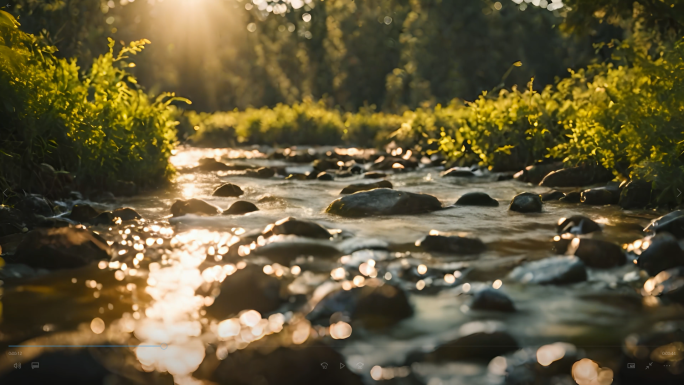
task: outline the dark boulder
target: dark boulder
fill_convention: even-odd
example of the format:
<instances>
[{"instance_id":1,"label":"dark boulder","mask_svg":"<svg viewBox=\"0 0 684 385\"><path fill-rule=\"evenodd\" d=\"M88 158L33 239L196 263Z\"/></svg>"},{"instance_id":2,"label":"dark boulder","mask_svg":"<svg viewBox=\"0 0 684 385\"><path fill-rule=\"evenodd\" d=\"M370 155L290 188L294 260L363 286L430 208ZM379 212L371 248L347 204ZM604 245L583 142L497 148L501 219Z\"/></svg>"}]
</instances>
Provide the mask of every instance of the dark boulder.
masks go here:
<instances>
[{"instance_id":1,"label":"dark boulder","mask_svg":"<svg viewBox=\"0 0 684 385\"><path fill-rule=\"evenodd\" d=\"M650 291L647 294L655 295L664 299L682 304L684 304L684 266L680 266L672 269L665 270L649 280L652 284L644 285L649 287Z\"/></svg>"},{"instance_id":2,"label":"dark boulder","mask_svg":"<svg viewBox=\"0 0 684 385\"><path fill-rule=\"evenodd\" d=\"M103 260L109 260L109 247L103 239L88 230L70 227L61 227L59 228L38 228L27 233L17 248L15 254L12 258L12 262L21 263L36 268L52 269L73 268L84 266L92 262Z\"/></svg>"},{"instance_id":3,"label":"dark boulder","mask_svg":"<svg viewBox=\"0 0 684 385\"><path fill-rule=\"evenodd\" d=\"M542 284L554 284L558 285L569 284L587 280L587 272L584 264L577 256L556 256L540 260L526 263L515 268L509 275L511 279L525 283Z\"/></svg>"},{"instance_id":4,"label":"dark boulder","mask_svg":"<svg viewBox=\"0 0 684 385\"><path fill-rule=\"evenodd\" d=\"M371 166L371 170L379 171L383 171L407 169L414 169L418 167L418 162L412 158L407 160L400 157L388 156L380 156Z\"/></svg>"},{"instance_id":5,"label":"dark boulder","mask_svg":"<svg viewBox=\"0 0 684 385\"><path fill-rule=\"evenodd\" d=\"M264 315L275 311L282 305L287 302L287 298L281 295L281 287L280 280L273 276L266 275L259 266L247 265L246 267L225 278L219 287L220 293L215 299L212 305L207 308L207 314L218 319L225 319L236 315L243 310L255 310Z\"/></svg>"},{"instance_id":6,"label":"dark boulder","mask_svg":"<svg viewBox=\"0 0 684 385\"><path fill-rule=\"evenodd\" d=\"M427 354L425 360L434 362L467 360L474 361L488 361L495 357L520 349L518 343L509 333L502 329L493 327L484 322L475 321L478 323L471 328L461 327L466 330L462 335L452 341L443 344L438 347L431 353ZM481 323L483 327L476 327Z\"/></svg>"},{"instance_id":7,"label":"dark boulder","mask_svg":"<svg viewBox=\"0 0 684 385\"><path fill-rule=\"evenodd\" d=\"M192 198L188 200L177 200L171 207L171 212L174 217L182 216L187 214L206 215L219 215L222 211L221 209L202 200Z\"/></svg>"},{"instance_id":8,"label":"dark boulder","mask_svg":"<svg viewBox=\"0 0 684 385\"><path fill-rule=\"evenodd\" d=\"M220 362L208 379L217 384L254 385L302 385L306 384L345 385L362 385L363 381L346 366L340 366L346 361L345 357L332 348L318 342L313 344L309 343L302 346L294 345L287 347L279 347L272 349L243 349L232 352ZM325 370L322 366L323 362L327 364ZM274 341L269 346L278 343Z\"/></svg>"},{"instance_id":9,"label":"dark boulder","mask_svg":"<svg viewBox=\"0 0 684 385\"><path fill-rule=\"evenodd\" d=\"M652 221L644 230L644 231L658 234L666 232L671 234L680 239L684 238L684 210L677 210L660 217Z\"/></svg>"},{"instance_id":10,"label":"dark boulder","mask_svg":"<svg viewBox=\"0 0 684 385\"><path fill-rule=\"evenodd\" d=\"M546 175L552 172L563 168L562 163L558 162L551 163L537 164L529 166L515 174L513 178L522 182L532 183L536 185L540 183Z\"/></svg>"},{"instance_id":11,"label":"dark boulder","mask_svg":"<svg viewBox=\"0 0 684 385\"><path fill-rule=\"evenodd\" d=\"M502 291L491 288L486 288L475 293L470 304L470 308L474 310L501 311L499 312L515 312L516 310L513 301L505 294Z\"/></svg>"},{"instance_id":12,"label":"dark boulder","mask_svg":"<svg viewBox=\"0 0 684 385\"><path fill-rule=\"evenodd\" d=\"M603 240L586 238L576 238L571 241L568 249L566 255L576 255L586 266L598 268L611 268L617 266L623 266L626 262L626 257L623 250L620 246Z\"/></svg>"},{"instance_id":13,"label":"dark boulder","mask_svg":"<svg viewBox=\"0 0 684 385\"><path fill-rule=\"evenodd\" d=\"M257 206L250 202L244 201L235 201L227 210L223 211L223 215L240 215L259 210Z\"/></svg>"},{"instance_id":14,"label":"dark boulder","mask_svg":"<svg viewBox=\"0 0 684 385\"><path fill-rule=\"evenodd\" d=\"M312 166L315 171L321 172L334 169L339 169L339 167L337 163L339 161L336 159L332 158L330 159L318 159L314 161L313 160Z\"/></svg>"},{"instance_id":15,"label":"dark boulder","mask_svg":"<svg viewBox=\"0 0 684 385\"><path fill-rule=\"evenodd\" d=\"M450 253L461 254L476 254L486 251L486 246L480 239L476 238L456 236L432 235L428 235L416 242L416 246L420 247L423 251L432 252Z\"/></svg>"},{"instance_id":16,"label":"dark boulder","mask_svg":"<svg viewBox=\"0 0 684 385\"><path fill-rule=\"evenodd\" d=\"M272 235L294 235L311 238L328 239L332 237L330 232L315 222L302 220L291 217L287 217L267 226L263 232L264 236L268 237Z\"/></svg>"},{"instance_id":17,"label":"dark boulder","mask_svg":"<svg viewBox=\"0 0 684 385\"><path fill-rule=\"evenodd\" d=\"M552 190L552 191L545 193L541 194L541 196L542 202L557 201L565 197L565 193L556 190Z\"/></svg>"},{"instance_id":18,"label":"dark boulder","mask_svg":"<svg viewBox=\"0 0 684 385\"><path fill-rule=\"evenodd\" d=\"M619 205L624 209L636 209L643 208L651 201L652 183L639 180L632 180L627 182L623 182L622 189L619 200Z\"/></svg>"},{"instance_id":19,"label":"dark boulder","mask_svg":"<svg viewBox=\"0 0 684 385\"><path fill-rule=\"evenodd\" d=\"M97 216L94 218L90 220L90 223L94 225L107 225L105 226L114 225L116 222L115 217L112 212L110 212L106 211L101 213Z\"/></svg>"},{"instance_id":20,"label":"dark boulder","mask_svg":"<svg viewBox=\"0 0 684 385\"><path fill-rule=\"evenodd\" d=\"M342 290L329 294L319 302L307 318L320 324L327 324L331 316L336 313L342 313L350 317L352 321L361 323L365 328L374 329L385 328L413 315L413 310L404 291L400 287L387 284L379 286L367 286L354 288L348 291Z\"/></svg>"},{"instance_id":21,"label":"dark boulder","mask_svg":"<svg viewBox=\"0 0 684 385\"><path fill-rule=\"evenodd\" d=\"M54 212L52 208L52 205L47 199L40 195L34 194L29 194L24 197L23 196L15 206L18 210L27 215L41 215L45 217L53 216Z\"/></svg>"},{"instance_id":22,"label":"dark boulder","mask_svg":"<svg viewBox=\"0 0 684 385\"><path fill-rule=\"evenodd\" d=\"M291 173L284 179L289 180L307 180L309 179L308 175L300 173Z\"/></svg>"},{"instance_id":23,"label":"dark boulder","mask_svg":"<svg viewBox=\"0 0 684 385\"><path fill-rule=\"evenodd\" d=\"M138 212L131 208L126 207L124 208L119 208L112 211L112 215L116 218L120 218L123 221L129 221L133 220L140 219L142 218L140 214Z\"/></svg>"},{"instance_id":24,"label":"dark boulder","mask_svg":"<svg viewBox=\"0 0 684 385\"><path fill-rule=\"evenodd\" d=\"M246 170L244 175L250 177L265 179L267 179L275 176L276 175L276 171L274 168L270 167L261 167L261 168Z\"/></svg>"},{"instance_id":25,"label":"dark boulder","mask_svg":"<svg viewBox=\"0 0 684 385\"><path fill-rule=\"evenodd\" d=\"M557 233L560 234L569 233L577 235L588 234L594 232L600 231L602 230L599 224L587 217L579 215L574 215L567 218L560 218L557 228Z\"/></svg>"},{"instance_id":26,"label":"dark boulder","mask_svg":"<svg viewBox=\"0 0 684 385\"><path fill-rule=\"evenodd\" d=\"M348 169L348 170L351 174L358 175L364 173L365 169L361 165L357 164L352 164Z\"/></svg>"},{"instance_id":27,"label":"dark boulder","mask_svg":"<svg viewBox=\"0 0 684 385\"><path fill-rule=\"evenodd\" d=\"M232 167L222 162L217 161L213 158L203 158L199 160L199 165L194 170L206 172L223 171L230 171L234 170Z\"/></svg>"},{"instance_id":28,"label":"dark boulder","mask_svg":"<svg viewBox=\"0 0 684 385\"><path fill-rule=\"evenodd\" d=\"M272 261L284 265L288 265L293 261L299 257L306 257L311 256L329 259L337 258L345 254L336 247L332 242L326 241L302 238L294 238L270 243L257 247L252 253L253 255L266 257Z\"/></svg>"},{"instance_id":29,"label":"dark boulder","mask_svg":"<svg viewBox=\"0 0 684 385\"><path fill-rule=\"evenodd\" d=\"M432 195L413 193L383 188L368 191L360 192L343 197L336 200L331 203L326 210L327 213L348 217L360 217L376 215L406 215L424 213L440 210L442 206L439 200Z\"/></svg>"},{"instance_id":30,"label":"dark boulder","mask_svg":"<svg viewBox=\"0 0 684 385\"><path fill-rule=\"evenodd\" d=\"M392 183L386 180L383 180L378 182L372 183L366 183L352 184L344 188L344 189L339 193L343 195L348 194L352 194L361 191L366 191L378 188L387 188L392 189L393 187Z\"/></svg>"},{"instance_id":31,"label":"dark boulder","mask_svg":"<svg viewBox=\"0 0 684 385\"><path fill-rule=\"evenodd\" d=\"M538 194L530 193L522 193L515 196L511 201L509 208L510 211L514 211L524 213L538 213L542 211L542 200Z\"/></svg>"},{"instance_id":32,"label":"dark boulder","mask_svg":"<svg viewBox=\"0 0 684 385\"><path fill-rule=\"evenodd\" d=\"M541 181L540 185L548 187L581 187L599 183L605 183L611 181L614 177L610 171L601 166L582 166L558 170L550 173Z\"/></svg>"},{"instance_id":33,"label":"dark boulder","mask_svg":"<svg viewBox=\"0 0 684 385\"><path fill-rule=\"evenodd\" d=\"M456 205L482 206L496 207L499 206L499 202L492 198L488 194L481 192L470 192L463 195L456 201Z\"/></svg>"},{"instance_id":34,"label":"dark boulder","mask_svg":"<svg viewBox=\"0 0 684 385\"><path fill-rule=\"evenodd\" d=\"M566 203L580 203L581 201L581 193L579 192L569 192L565 194L565 196L559 199L559 202Z\"/></svg>"},{"instance_id":35,"label":"dark boulder","mask_svg":"<svg viewBox=\"0 0 684 385\"><path fill-rule=\"evenodd\" d=\"M85 223L89 222L99 215L101 213L95 209L91 206L87 204L75 204L72 209L68 217L70 219L77 222Z\"/></svg>"},{"instance_id":36,"label":"dark boulder","mask_svg":"<svg viewBox=\"0 0 684 385\"><path fill-rule=\"evenodd\" d=\"M244 194L244 191L238 186L234 184L229 183L225 183L214 190L212 194L213 196L226 197L238 197Z\"/></svg>"},{"instance_id":37,"label":"dark boulder","mask_svg":"<svg viewBox=\"0 0 684 385\"><path fill-rule=\"evenodd\" d=\"M580 201L583 203L593 205L605 205L617 203L617 198L620 196L614 196L614 193L604 188L596 188L585 190L581 192Z\"/></svg>"},{"instance_id":38,"label":"dark boulder","mask_svg":"<svg viewBox=\"0 0 684 385\"><path fill-rule=\"evenodd\" d=\"M474 177L475 175L473 171L469 168L465 167L454 167L450 169L445 171L440 175L443 177Z\"/></svg>"},{"instance_id":39,"label":"dark boulder","mask_svg":"<svg viewBox=\"0 0 684 385\"><path fill-rule=\"evenodd\" d=\"M334 180L334 176L331 174L326 172L322 172L316 175L316 177L317 180L327 181L331 181Z\"/></svg>"},{"instance_id":40,"label":"dark boulder","mask_svg":"<svg viewBox=\"0 0 684 385\"><path fill-rule=\"evenodd\" d=\"M375 172L369 172L364 174L364 178L367 179L379 179L386 178L387 176L387 174L382 172L377 172L373 171Z\"/></svg>"},{"instance_id":41,"label":"dark boulder","mask_svg":"<svg viewBox=\"0 0 684 385\"><path fill-rule=\"evenodd\" d=\"M649 275L653 276L665 270L680 266L684 266L684 253L677 240L674 236L668 233L662 233L645 239L640 247L641 251L636 264L641 268L647 271Z\"/></svg>"}]
</instances>

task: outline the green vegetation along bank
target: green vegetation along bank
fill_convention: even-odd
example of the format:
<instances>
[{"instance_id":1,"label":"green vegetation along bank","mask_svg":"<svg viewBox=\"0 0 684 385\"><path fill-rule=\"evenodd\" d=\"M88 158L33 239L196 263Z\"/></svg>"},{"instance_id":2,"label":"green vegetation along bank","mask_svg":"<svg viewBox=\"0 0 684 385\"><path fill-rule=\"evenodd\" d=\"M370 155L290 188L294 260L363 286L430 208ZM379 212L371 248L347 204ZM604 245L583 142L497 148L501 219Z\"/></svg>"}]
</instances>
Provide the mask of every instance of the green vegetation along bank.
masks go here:
<instances>
[{"instance_id":1,"label":"green vegetation along bank","mask_svg":"<svg viewBox=\"0 0 684 385\"><path fill-rule=\"evenodd\" d=\"M8 200L7 191L22 191L53 195L63 194L71 189L90 190L123 187L129 190L158 183L168 178L173 171L168 162L175 139L175 110L170 104L174 95L164 94L155 99L150 98L136 83L136 79L126 71L135 65L128 61L129 56L140 52L147 41L137 41L123 47L118 54L114 53L114 41L110 39L109 51L94 60L87 71L81 73L75 59L69 60L55 57L55 47L40 44L35 36L22 32L17 21L8 13L0 10L0 156L0 190L5 191L2 200Z\"/></svg>"}]
</instances>

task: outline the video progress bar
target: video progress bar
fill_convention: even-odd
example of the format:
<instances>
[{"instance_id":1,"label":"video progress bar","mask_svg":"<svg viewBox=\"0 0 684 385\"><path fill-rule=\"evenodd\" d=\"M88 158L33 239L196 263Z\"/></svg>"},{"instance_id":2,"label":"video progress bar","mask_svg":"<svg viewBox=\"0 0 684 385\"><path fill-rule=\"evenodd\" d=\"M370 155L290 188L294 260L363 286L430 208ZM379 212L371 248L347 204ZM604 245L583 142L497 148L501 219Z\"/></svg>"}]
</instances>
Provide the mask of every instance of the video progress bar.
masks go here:
<instances>
[{"instance_id":1,"label":"video progress bar","mask_svg":"<svg viewBox=\"0 0 684 385\"><path fill-rule=\"evenodd\" d=\"M161 344L159 345L8 345L9 348L126 348L149 347L157 347L164 350L169 346L166 344Z\"/></svg>"}]
</instances>

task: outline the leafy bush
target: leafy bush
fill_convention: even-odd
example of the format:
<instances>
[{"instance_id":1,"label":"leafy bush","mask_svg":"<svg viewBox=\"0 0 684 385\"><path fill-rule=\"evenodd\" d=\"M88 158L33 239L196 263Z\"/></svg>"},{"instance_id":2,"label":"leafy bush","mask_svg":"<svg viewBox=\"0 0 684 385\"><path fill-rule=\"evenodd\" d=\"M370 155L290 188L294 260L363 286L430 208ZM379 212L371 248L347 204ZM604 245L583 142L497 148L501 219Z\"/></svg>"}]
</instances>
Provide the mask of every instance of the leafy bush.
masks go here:
<instances>
[{"instance_id":1,"label":"leafy bush","mask_svg":"<svg viewBox=\"0 0 684 385\"><path fill-rule=\"evenodd\" d=\"M41 177L39 164L47 163L56 169L75 173L77 185L83 188L108 188L118 181L130 181L144 187L162 181L174 172L168 162L175 139L175 110L170 104L174 95L164 94L152 101L136 84L136 79L127 72L125 68L135 66L126 60L128 55L140 52L148 41L140 40L122 48L118 55L113 54L114 41L110 39L109 52L97 58L85 74L80 74L75 60L56 59L53 47L40 45L34 36L21 31L15 19L5 11L0 11L0 131L2 138L0 145L0 186L3 190L9 187L48 193Z\"/></svg>"}]
</instances>

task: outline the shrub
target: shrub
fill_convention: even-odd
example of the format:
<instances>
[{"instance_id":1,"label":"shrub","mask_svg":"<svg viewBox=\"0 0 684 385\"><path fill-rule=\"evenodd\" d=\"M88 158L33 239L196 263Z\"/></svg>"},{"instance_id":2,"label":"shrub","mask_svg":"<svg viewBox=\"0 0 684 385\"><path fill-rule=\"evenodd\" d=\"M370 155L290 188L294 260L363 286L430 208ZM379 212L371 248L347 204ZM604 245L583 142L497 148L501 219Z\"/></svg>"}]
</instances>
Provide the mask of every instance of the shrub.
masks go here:
<instances>
[{"instance_id":1,"label":"shrub","mask_svg":"<svg viewBox=\"0 0 684 385\"><path fill-rule=\"evenodd\" d=\"M46 163L58 170L75 174L78 186L82 188L109 188L118 181L130 181L144 187L165 180L174 172L168 162L175 139L175 110L170 104L175 98L170 94L163 94L152 101L136 83L136 79L125 70L129 65L128 56L140 52L148 41L144 40L133 42L122 48L118 55L113 54L114 41L110 39L109 52L97 58L86 73L80 75L76 60L56 59L53 47L40 45L34 36L21 31L14 17L0 10L0 131L2 138L0 145L0 188L19 188L29 191L50 193L40 175L40 164Z\"/></svg>"}]
</instances>

